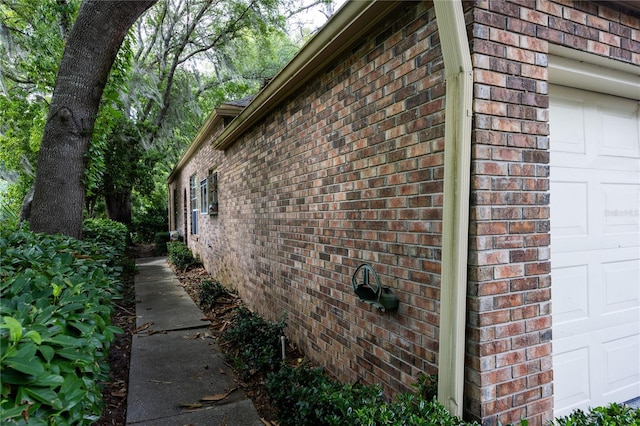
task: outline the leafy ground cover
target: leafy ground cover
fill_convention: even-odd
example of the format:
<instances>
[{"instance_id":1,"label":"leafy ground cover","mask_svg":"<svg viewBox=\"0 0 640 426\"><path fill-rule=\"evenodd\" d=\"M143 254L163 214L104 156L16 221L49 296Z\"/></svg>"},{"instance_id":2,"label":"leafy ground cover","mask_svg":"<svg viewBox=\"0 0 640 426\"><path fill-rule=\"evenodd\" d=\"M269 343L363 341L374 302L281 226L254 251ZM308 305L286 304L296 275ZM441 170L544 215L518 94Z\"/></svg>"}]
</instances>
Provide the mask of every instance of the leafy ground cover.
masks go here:
<instances>
[{"instance_id":1,"label":"leafy ground cover","mask_svg":"<svg viewBox=\"0 0 640 426\"><path fill-rule=\"evenodd\" d=\"M91 424L99 418L103 405L101 394L103 384L108 378L108 364L105 360L112 342L121 330L110 324L113 301L118 298L121 290L122 256L122 245L112 246L93 241L90 235L84 242L60 235L35 234L24 229L3 228L0 232L0 275L3 279L0 283L0 359L1 379L0 424L59 425L74 425ZM110 224L94 223L88 227L99 228Z\"/></svg>"}]
</instances>

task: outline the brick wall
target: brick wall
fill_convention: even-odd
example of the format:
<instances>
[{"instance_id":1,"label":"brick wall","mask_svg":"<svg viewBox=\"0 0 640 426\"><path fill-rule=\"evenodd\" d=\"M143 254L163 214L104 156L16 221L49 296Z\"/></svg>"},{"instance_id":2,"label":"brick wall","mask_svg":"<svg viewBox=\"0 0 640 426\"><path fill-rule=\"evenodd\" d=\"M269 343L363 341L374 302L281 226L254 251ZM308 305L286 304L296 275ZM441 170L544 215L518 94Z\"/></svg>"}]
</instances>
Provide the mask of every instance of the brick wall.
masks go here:
<instances>
[{"instance_id":1,"label":"brick wall","mask_svg":"<svg viewBox=\"0 0 640 426\"><path fill-rule=\"evenodd\" d=\"M273 321L288 313L288 336L312 358L343 380L382 383L388 396L407 388L418 372L437 373L443 191L444 71L435 15L430 2L400 2L398 8L364 40L355 40L351 50L301 88L224 152L203 146L176 178L181 207L191 174L203 179L211 167L218 171L220 211L218 216L199 215L199 236L189 238L190 247L203 258L209 271L227 285L236 287L249 306ZM613 8L608 2L478 0L464 3L474 71L472 178L465 389L465 415L486 425L507 424L528 417L532 426L549 423L553 412L549 203L548 53L550 43L640 65L640 20ZM401 300L398 313L381 313L356 299L349 280L358 264L370 263ZM183 215L177 228L184 229Z\"/></svg>"},{"instance_id":2,"label":"brick wall","mask_svg":"<svg viewBox=\"0 0 640 426\"><path fill-rule=\"evenodd\" d=\"M639 65L640 41L639 20L612 8L610 3L532 0L516 1L497 1L489 0L467 5L474 74L474 106L472 183L468 301L468 331L465 396L465 410L468 416L481 420L487 425L515 423L522 417L528 417L533 425L547 424L552 417L553 403L551 344L551 301L549 213L548 62L549 43L556 44Z\"/></svg>"},{"instance_id":3,"label":"brick wall","mask_svg":"<svg viewBox=\"0 0 640 426\"><path fill-rule=\"evenodd\" d=\"M343 380L382 383L388 395L406 389L419 372L435 373L437 364L441 240L444 114L444 75L434 11L430 3L403 3L375 33L354 45L350 52L300 90L223 153L204 146L175 181L187 189L189 176L196 172L199 181L210 167L218 168L220 209L218 217L200 216L198 237L188 239L191 247L204 259L208 270L228 285L235 287L251 308L273 321L287 312L289 325L287 333L311 359L322 364ZM382 313L357 299L351 287L351 275L361 263L371 263L383 282L401 299L397 313Z\"/></svg>"}]
</instances>

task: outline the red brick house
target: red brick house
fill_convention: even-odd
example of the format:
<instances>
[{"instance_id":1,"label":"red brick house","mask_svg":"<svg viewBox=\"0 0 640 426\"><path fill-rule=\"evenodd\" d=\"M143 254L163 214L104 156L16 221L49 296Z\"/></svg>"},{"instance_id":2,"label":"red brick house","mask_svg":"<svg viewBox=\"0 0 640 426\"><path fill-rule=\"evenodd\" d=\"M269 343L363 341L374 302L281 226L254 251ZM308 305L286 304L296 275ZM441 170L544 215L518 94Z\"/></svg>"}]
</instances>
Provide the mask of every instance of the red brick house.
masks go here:
<instances>
[{"instance_id":1,"label":"red brick house","mask_svg":"<svg viewBox=\"0 0 640 426\"><path fill-rule=\"evenodd\" d=\"M456 414L491 425L529 419L531 425L541 425L576 408L628 401L640 395L640 5L634 1L504 0L450 1L350 1L254 99L224 105L213 111L170 177L170 228L179 231L213 276L236 289L251 308L271 320L288 313L288 335L308 356L345 381L381 383L388 395L407 389L419 372L439 374L439 400ZM369 264L400 301L398 310L382 312L355 295L350 278L362 263Z\"/></svg>"}]
</instances>

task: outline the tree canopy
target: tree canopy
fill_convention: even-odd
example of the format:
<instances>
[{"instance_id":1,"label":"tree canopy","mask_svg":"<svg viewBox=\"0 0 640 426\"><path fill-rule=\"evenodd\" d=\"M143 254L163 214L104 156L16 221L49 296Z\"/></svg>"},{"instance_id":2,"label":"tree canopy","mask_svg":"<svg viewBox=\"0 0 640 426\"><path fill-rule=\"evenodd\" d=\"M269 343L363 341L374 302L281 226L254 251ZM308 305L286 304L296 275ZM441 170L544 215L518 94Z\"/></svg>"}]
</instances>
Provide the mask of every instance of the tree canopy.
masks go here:
<instances>
[{"instance_id":1,"label":"tree canopy","mask_svg":"<svg viewBox=\"0 0 640 426\"><path fill-rule=\"evenodd\" d=\"M75 223L83 214L94 215L104 211L111 217L126 223L131 222L131 207L157 205L158 194L165 194L164 178L189 143L210 110L223 102L255 93L296 53L305 38L286 34L287 27L298 14L314 7L329 15L333 11L331 0L233 0L222 2L207 0L162 0L123 31L121 46L104 76L96 78L99 66L90 68L77 84L78 75L71 79L63 57L75 42L78 27L87 30L88 17L77 11L106 2L84 1L81 9L79 0L50 0L39 2L24 0L0 0L0 107L3 111L0 121L0 176L14 181L8 195L14 209L33 181L36 173L36 194L57 195L61 200L40 210L40 223L52 224L56 215ZM80 120L65 102L78 102L78 93L64 95L61 91L62 83L74 80L73 92L93 78L91 94L101 85L105 93L98 97L96 112L87 111ZM90 54L117 24L110 21L91 40L83 39L78 44ZM50 159L57 150L61 154L49 171L36 164L36 155ZM75 191L79 196L61 195L74 164ZM75 128L52 134L44 130L55 120ZM72 158L66 150L76 145L60 143L74 137L82 153ZM69 62L77 68L87 67L87 53ZM71 220L69 203L77 198L80 204ZM109 2L122 10L134 8L129 2ZM57 225L52 228L35 227L48 232L65 231L65 226ZM62 166L65 170L61 177L53 177ZM48 148L43 137L55 142ZM144 200L153 196L153 203Z\"/></svg>"}]
</instances>

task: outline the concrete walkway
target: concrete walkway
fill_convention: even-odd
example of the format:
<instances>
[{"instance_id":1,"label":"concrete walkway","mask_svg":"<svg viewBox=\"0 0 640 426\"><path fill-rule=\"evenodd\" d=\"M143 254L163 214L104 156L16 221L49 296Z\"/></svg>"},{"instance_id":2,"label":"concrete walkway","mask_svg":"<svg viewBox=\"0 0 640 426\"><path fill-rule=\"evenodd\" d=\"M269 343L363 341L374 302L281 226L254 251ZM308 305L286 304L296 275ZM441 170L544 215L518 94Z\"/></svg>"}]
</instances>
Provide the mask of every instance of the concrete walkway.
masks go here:
<instances>
[{"instance_id":1,"label":"concrete walkway","mask_svg":"<svg viewBox=\"0 0 640 426\"><path fill-rule=\"evenodd\" d=\"M232 370L224 363L222 354L208 330L209 321L203 319L204 315L179 283L175 275L168 266L166 257L137 259L138 273L135 278L137 332L132 338L126 425L197 425L258 426L263 424L253 404L237 386Z\"/></svg>"}]
</instances>

